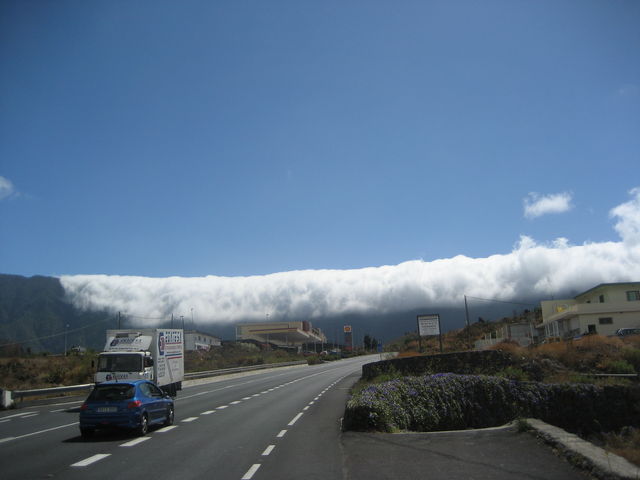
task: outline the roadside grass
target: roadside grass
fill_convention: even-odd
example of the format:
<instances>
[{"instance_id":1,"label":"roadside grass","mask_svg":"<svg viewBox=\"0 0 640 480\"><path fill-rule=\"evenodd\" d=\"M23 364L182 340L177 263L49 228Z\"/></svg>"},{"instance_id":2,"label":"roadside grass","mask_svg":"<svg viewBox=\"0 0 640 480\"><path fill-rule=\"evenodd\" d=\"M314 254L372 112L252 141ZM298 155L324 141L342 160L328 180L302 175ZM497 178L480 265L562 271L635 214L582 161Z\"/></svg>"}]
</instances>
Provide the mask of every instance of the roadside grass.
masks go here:
<instances>
[{"instance_id":1,"label":"roadside grass","mask_svg":"<svg viewBox=\"0 0 640 480\"><path fill-rule=\"evenodd\" d=\"M95 366L95 354L60 356L33 356L21 358L0 358L0 388L11 390L19 390L37 388L44 388L67 385L85 384L92 382Z\"/></svg>"},{"instance_id":2,"label":"roadside grass","mask_svg":"<svg viewBox=\"0 0 640 480\"><path fill-rule=\"evenodd\" d=\"M628 460L636 465L640 466L640 428L627 427L616 433L617 432L603 434L603 443L605 449Z\"/></svg>"}]
</instances>

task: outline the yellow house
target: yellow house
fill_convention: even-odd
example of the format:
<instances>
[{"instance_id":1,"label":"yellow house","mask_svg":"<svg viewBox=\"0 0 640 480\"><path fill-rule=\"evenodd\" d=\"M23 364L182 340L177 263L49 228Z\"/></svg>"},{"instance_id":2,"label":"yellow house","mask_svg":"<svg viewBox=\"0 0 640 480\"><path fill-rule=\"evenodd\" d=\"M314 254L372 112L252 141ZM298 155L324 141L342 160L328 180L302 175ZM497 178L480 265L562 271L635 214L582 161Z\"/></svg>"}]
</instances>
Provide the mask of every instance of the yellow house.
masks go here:
<instances>
[{"instance_id":1,"label":"yellow house","mask_svg":"<svg viewBox=\"0 0 640 480\"><path fill-rule=\"evenodd\" d=\"M619 328L640 328L640 282L628 282L626 283L604 283L582 293L571 299L541 301L541 305L545 337L552 337L569 338L577 335L589 333L596 333L604 335L614 335Z\"/></svg>"}]
</instances>

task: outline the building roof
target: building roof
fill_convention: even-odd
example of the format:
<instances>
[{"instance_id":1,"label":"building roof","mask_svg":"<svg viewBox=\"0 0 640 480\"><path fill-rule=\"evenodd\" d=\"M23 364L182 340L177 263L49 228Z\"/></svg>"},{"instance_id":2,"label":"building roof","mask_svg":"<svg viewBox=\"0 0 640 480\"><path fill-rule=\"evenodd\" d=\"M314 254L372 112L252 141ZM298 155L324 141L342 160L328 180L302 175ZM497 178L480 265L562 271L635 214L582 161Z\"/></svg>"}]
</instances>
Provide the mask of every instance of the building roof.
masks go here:
<instances>
[{"instance_id":1,"label":"building roof","mask_svg":"<svg viewBox=\"0 0 640 480\"><path fill-rule=\"evenodd\" d=\"M210 337L219 338L218 336L210 333L204 332L197 330L186 330L185 332L185 336L187 334L192 334L205 335Z\"/></svg>"},{"instance_id":2,"label":"building roof","mask_svg":"<svg viewBox=\"0 0 640 480\"><path fill-rule=\"evenodd\" d=\"M578 299L577 298L585 295L603 287L617 286L628 285L640 285L640 281L635 281L637 282L625 282L607 283L603 283L599 284L596 286L591 288L586 291L579 294L574 297L574 299Z\"/></svg>"}]
</instances>

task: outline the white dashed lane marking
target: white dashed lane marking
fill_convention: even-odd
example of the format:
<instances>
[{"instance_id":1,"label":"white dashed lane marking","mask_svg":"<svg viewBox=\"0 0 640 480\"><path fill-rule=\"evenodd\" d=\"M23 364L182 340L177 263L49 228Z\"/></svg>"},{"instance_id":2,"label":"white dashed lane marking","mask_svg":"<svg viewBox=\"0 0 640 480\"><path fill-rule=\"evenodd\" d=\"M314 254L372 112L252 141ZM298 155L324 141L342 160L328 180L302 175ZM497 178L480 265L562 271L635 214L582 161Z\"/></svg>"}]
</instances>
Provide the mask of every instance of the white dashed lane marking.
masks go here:
<instances>
[{"instance_id":1,"label":"white dashed lane marking","mask_svg":"<svg viewBox=\"0 0 640 480\"><path fill-rule=\"evenodd\" d=\"M178 427L176 425L172 425L170 426L164 427L156 431L158 433L164 433L172 430Z\"/></svg>"},{"instance_id":2,"label":"white dashed lane marking","mask_svg":"<svg viewBox=\"0 0 640 480\"><path fill-rule=\"evenodd\" d=\"M275 445L269 445L264 451L262 454L262 456L268 456L272 452L275 447Z\"/></svg>"},{"instance_id":3,"label":"white dashed lane marking","mask_svg":"<svg viewBox=\"0 0 640 480\"><path fill-rule=\"evenodd\" d=\"M193 422L194 421L198 419L198 417L190 417L183 419L182 422L187 423Z\"/></svg>"},{"instance_id":4,"label":"white dashed lane marking","mask_svg":"<svg viewBox=\"0 0 640 480\"><path fill-rule=\"evenodd\" d=\"M120 445L120 447L132 447L144 442L150 439L150 437L142 437L135 439Z\"/></svg>"},{"instance_id":5,"label":"white dashed lane marking","mask_svg":"<svg viewBox=\"0 0 640 480\"><path fill-rule=\"evenodd\" d=\"M251 480L253 476L257 472L261 465L262 464L254 464L245 474L242 478L241 480Z\"/></svg>"},{"instance_id":6,"label":"white dashed lane marking","mask_svg":"<svg viewBox=\"0 0 640 480\"><path fill-rule=\"evenodd\" d=\"M71 465L73 467L84 467L94 463L107 457L111 455L109 454L98 454Z\"/></svg>"},{"instance_id":7,"label":"white dashed lane marking","mask_svg":"<svg viewBox=\"0 0 640 480\"><path fill-rule=\"evenodd\" d=\"M302 413L298 413L288 424L288 426L292 426L302 417L303 413L301 412Z\"/></svg>"}]
</instances>

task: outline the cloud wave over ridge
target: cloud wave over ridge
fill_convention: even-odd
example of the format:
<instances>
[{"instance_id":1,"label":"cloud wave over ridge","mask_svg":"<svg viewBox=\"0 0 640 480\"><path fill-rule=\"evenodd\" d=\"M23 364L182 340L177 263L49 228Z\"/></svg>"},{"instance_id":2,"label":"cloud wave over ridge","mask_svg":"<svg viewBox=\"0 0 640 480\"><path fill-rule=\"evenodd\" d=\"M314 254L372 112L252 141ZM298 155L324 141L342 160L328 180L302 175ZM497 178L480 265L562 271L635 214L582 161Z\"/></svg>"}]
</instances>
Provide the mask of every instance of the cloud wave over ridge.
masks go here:
<instances>
[{"instance_id":1,"label":"cloud wave over ridge","mask_svg":"<svg viewBox=\"0 0 640 480\"><path fill-rule=\"evenodd\" d=\"M578 293L600 283L609 282L638 281L640 277L640 187L630 191L632 200L611 210L610 214L616 221L615 229L623 241L571 245L562 237L551 244L542 245L523 235L511 253L481 258L461 256L431 261L413 260L396 265L347 270L315 270L293 271L260 276L236 277L209 276L194 278L177 277L155 278L130 276L78 275L64 276L60 278L67 294L75 306L83 309L117 311L148 318L149 325L170 318L171 314L189 316L192 309L197 313L198 323L224 324L240 321L263 321L267 312L273 320L287 319L295 320L328 318L346 314L384 314L411 310L433 305L448 307L461 305L464 295L515 301Z\"/></svg>"}]
</instances>

